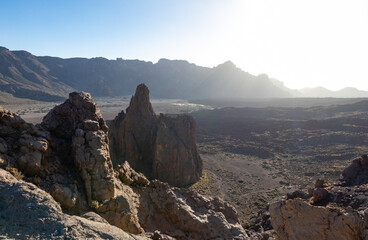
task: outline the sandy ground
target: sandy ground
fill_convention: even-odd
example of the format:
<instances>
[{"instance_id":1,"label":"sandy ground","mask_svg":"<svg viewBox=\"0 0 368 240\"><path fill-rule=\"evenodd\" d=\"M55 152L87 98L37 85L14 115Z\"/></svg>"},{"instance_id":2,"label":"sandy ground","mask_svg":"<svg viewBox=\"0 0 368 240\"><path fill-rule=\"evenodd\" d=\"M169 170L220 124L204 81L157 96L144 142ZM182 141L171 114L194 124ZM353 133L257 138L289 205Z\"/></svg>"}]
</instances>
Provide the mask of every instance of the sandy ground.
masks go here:
<instances>
[{"instance_id":1,"label":"sandy ground","mask_svg":"<svg viewBox=\"0 0 368 240\"><path fill-rule=\"evenodd\" d=\"M284 179L281 177L274 177L273 170L269 170L262 167L263 160L256 157L217 151L213 154L206 152L201 152L201 156L203 160L204 166L203 176L200 181L190 187L194 189L202 194L212 196L218 196L232 204L236 208L243 223L246 223L250 218L258 213L258 209L265 207L268 202L292 190L292 187L281 184Z\"/></svg>"},{"instance_id":2,"label":"sandy ground","mask_svg":"<svg viewBox=\"0 0 368 240\"><path fill-rule=\"evenodd\" d=\"M63 102L33 102L35 103L23 104L7 104L3 105L3 107L16 113L22 117L25 121L36 124L41 122L43 117L54 107ZM199 104L193 104L188 102L184 100L174 99L152 99L151 101L156 114L162 113L169 114L183 114L202 109L211 109L211 107L205 105ZM108 98L94 98L94 99L102 114L105 120L111 120L115 118L121 111L126 109L129 105L130 97L110 97Z\"/></svg>"}]
</instances>

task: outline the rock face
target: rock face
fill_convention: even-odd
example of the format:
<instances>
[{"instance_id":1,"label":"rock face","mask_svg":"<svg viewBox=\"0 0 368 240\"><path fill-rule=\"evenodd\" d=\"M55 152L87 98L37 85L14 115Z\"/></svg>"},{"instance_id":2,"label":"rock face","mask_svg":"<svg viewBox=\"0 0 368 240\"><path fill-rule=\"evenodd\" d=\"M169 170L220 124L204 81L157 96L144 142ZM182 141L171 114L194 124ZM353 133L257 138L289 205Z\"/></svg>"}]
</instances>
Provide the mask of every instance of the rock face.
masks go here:
<instances>
[{"instance_id":1,"label":"rock face","mask_svg":"<svg viewBox=\"0 0 368 240\"><path fill-rule=\"evenodd\" d=\"M125 115L123 111L111 122L109 134L111 153L112 158L114 163L122 163L127 160L133 169L143 173L147 177L151 179L152 177L152 168L154 156L154 151L157 128L157 119L149 99L149 89L144 85L139 85L135 94L130 101L130 105L127 109Z\"/></svg>"},{"instance_id":2,"label":"rock face","mask_svg":"<svg viewBox=\"0 0 368 240\"><path fill-rule=\"evenodd\" d=\"M234 208L228 204L217 198L205 197L190 190L178 188L172 188L166 183L154 180L151 187L146 189L141 195L141 208L138 214L141 224L146 231L152 231L157 228L162 232L178 239L247 239L247 235L239 223L237 214Z\"/></svg>"},{"instance_id":3,"label":"rock face","mask_svg":"<svg viewBox=\"0 0 368 240\"><path fill-rule=\"evenodd\" d=\"M18 163L19 168L28 174L40 174L44 169L42 164L49 149L48 139L49 133L41 131L31 124L26 123L25 121L15 114L0 107L0 155L2 159L2 165L7 165L11 166Z\"/></svg>"},{"instance_id":4,"label":"rock face","mask_svg":"<svg viewBox=\"0 0 368 240\"><path fill-rule=\"evenodd\" d=\"M62 156L61 161L63 165L73 164L78 169L79 175L82 178L88 202L94 200L101 201L106 200L114 196L114 185L112 164L110 159L107 134L107 127L96 105L88 93L80 92L73 92L65 102L51 110L44 118L41 124L42 127L51 133L52 142L55 143L53 146L56 151L58 156Z\"/></svg>"},{"instance_id":5,"label":"rock face","mask_svg":"<svg viewBox=\"0 0 368 240\"><path fill-rule=\"evenodd\" d=\"M320 180L316 181L315 188L311 189L306 193L298 191L288 195L288 199L277 202L270 205L269 209L272 225L277 235L281 239L329 239L333 240L340 239L368 239L368 190L366 186L368 175L366 164L367 158L364 154L361 158L356 159L343 171L342 176L339 182L332 184L326 184Z\"/></svg>"},{"instance_id":6,"label":"rock face","mask_svg":"<svg viewBox=\"0 0 368 240\"><path fill-rule=\"evenodd\" d=\"M18 116L4 109L0 109L0 156L4 166L22 171L30 180L52 194L55 199L60 202L63 208L75 213L88 210L88 202L94 200L101 201L109 199L114 196L114 174L109 154L107 127L97 107L88 93L78 93L70 93L69 100L51 110L44 118L40 126L36 126L26 123Z\"/></svg>"},{"instance_id":7,"label":"rock face","mask_svg":"<svg viewBox=\"0 0 368 240\"><path fill-rule=\"evenodd\" d=\"M271 220L272 224L280 239L298 239L302 240L313 239L333 239L337 240L354 239L367 239L368 235L367 229L365 229L367 224L363 216L353 210L346 210L339 208L332 208L313 206L305 202L301 199L291 199L284 202L279 202L270 206Z\"/></svg>"},{"instance_id":8,"label":"rock face","mask_svg":"<svg viewBox=\"0 0 368 240\"><path fill-rule=\"evenodd\" d=\"M0 167L8 171L0 170L0 237L20 239L133 239L143 239L147 237L155 239L208 239L247 239L247 235L239 222L234 208L219 199L206 197L185 189L174 188L157 180L150 181L141 173L135 172L126 161L113 170L109 150L106 125L89 93L70 93L69 99L46 115L42 123L36 126L26 123L17 115L1 108L0 113ZM178 117L179 120L151 115L156 119L155 142L159 143L160 149L153 145L152 152L152 161L161 160L165 172L170 170L165 164L172 164L163 159L165 152L164 146L168 145L167 154L176 159L172 163L184 168L200 158L193 158L193 153L198 154L194 142L188 143L194 133L194 124L190 118ZM176 150L172 145L176 144L187 149ZM61 211L79 216L70 216ZM165 140L166 135L170 136L169 141ZM159 169L158 165L153 165L155 169ZM138 94L139 99L146 99ZM16 180L22 178L26 181Z\"/></svg>"},{"instance_id":9,"label":"rock face","mask_svg":"<svg viewBox=\"0 0 368 240\"><path fill-rule=\"evenodd\" d=\"M127 109L125 115L123 110L111 123L109 135L112 161L116 164L122 163L127 160L134 169L142 173L150 179L158 179L169 183L174 186L185 186L195 182L200 178L202 171L202 161L198 153L195 136L195 123L192 117L186 116L169 117L161 114L157 119L149 99L149 90L145 85L141 84L137 88L135 95L131 99L130 105Z\"/></svg>"},{"instance_id":10,"label":"rock face","mask_svg":"<svg viewBox=\"0 0 368 240\"><path fill-rule=\"evenodd\" d=\"M202 171L202 161L197 151L195 135L195 122L193 118L189 116L183 115L174 118L160 114L158 121L158 126L154 151L153 174L153 178L169 183L174 186L184 186L188 184L196 182L200 178Z\"/></svg>"},{"instance_id":11,"label":"rock face","mask_svg":"<svg viewBox=\"0 0 368 240\"><path fill-rule=\"evenodd\" d=\"M17 180L7 171L0 169L0 238L10 239L125 239L149 239L142 236L138 236L127 233L120 229L95 218L91 220L81 217L64 214L56 201L46 192L32 184Z\"/></svg>"}]
</instances>

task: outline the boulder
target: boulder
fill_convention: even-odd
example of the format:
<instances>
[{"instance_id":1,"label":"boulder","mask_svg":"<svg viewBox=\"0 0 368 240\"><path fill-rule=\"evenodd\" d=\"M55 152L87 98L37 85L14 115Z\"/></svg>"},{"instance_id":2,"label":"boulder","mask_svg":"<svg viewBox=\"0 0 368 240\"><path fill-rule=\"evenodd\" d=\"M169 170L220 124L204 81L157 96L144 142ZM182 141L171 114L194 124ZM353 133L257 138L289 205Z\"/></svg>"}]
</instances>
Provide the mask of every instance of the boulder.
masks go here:
<instances>
[{"instance_id":1,"label":"boulder","mask_svg":"<svg viewBox=\"0 0 368 240\"><path fill-rule=\"evenodd\" d=\"M77 194L73 192L73 190L66 186L65 186L58 184L54 184L51 189L51 191L50 193L53 198L58 202L59 202L64 209L69 209L73 208L76 204L77 200Z\"/></svg>"},{"instance_id":2,"label":"boulder","mask_svg":"<svg viewBox=\"0 0 368 240\"><path fill-rule=\"evenodd\" d=\"M364 155L360 158L354 159L350 165L343 170L341 180L342 184L347 185L359 185L368 183L368 159L367 155Z\"/></svg>"},{"instance_id":3,"label":"boulder","mask_svg":"<svg viewBox=\"0 0 368 240\"><path fill-rule=\"evenodd\" d=\"M141 202L138 215L141 225L146 231L153 231L157 229L163 233L178 239L247 239L247 235L242 227L239 223L236 211L233 207L217 198L205 197L193 191L186 189L171 187L166 183L161 182L157 180L153 180L150 186L145 189L140 198Z\"/></svg>"},{"instance_id":4,"label":"boulder","mask_svg":"<svg viewBox=\"0 0 368 240\"><path fill-rule=\"evenodd\" d=\"M127 161L125 161L124 164L120 165L117 165L116 170L118 174L119 179L125 184L130 185L146 186L150 183L148 179L141 173L137 173L136 171L132 169Z\"/></svg>"},{"instance_id":5,"label":"boulder","mask_svg":"<svg viewBox=\"0 0 368 240\"><path fill-rule=\"evenodd\" d=\"M367 239L368 236L366 227L366 223L362 215L352 210L331 207L329 208L317 206L313 206L298 198L274 203L270 205L269 209L271 216L271 222L273 227L276 232L279 239L292 240L300 240L319 239L334 240L357 239Z\"/></svg>"},{"instance_id":6,"label":"boulder","mask_svg":"<svg viewBox=\"0 0 368 240\"><path fill-rule=\"evenodd\" d=\"M119 195L119 197L113 198L108 201L103 203L97 210L99 214L111 224L120 228L128 232L135 234L143 233L144 231L142 227L140 226L139 221L137 216L134 212L129 201L128 196Z\"/></svg>"}]
</instances>

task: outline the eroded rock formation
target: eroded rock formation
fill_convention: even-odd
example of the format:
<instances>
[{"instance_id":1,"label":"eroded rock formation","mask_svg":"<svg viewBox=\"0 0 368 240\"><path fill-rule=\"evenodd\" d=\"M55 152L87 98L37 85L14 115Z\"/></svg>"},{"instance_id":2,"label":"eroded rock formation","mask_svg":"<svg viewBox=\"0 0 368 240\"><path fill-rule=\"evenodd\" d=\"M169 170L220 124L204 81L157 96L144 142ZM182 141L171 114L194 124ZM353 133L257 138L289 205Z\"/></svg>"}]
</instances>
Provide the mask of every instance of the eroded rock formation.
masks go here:
<instances>
[{"instance_id":1,"label":"eroded rock formation","mask_svg":"<svg viewBox=\"0 0 368 240\"><path fill-rule=\"evenodd\" d=\"M116 164L120 164L127 160L135 170L143 173L150 179L156 179L167 182L173 186L185 186L196 182L200 177L202 173L202 162L197 149L195 135L195 122L191 116L183 116L171 117L161 114L158 118L155 114L149 99L149 90L145 85L141 84L137 88L135 95L131 99L130 105L126 110L126 115L123 110L112 122L111 121L109 135L112 160Z\"/></svg>"},{"instance_id":2,"label":"eroded rock formation","mask_svg":"<svg viewBox=\"0 0 368 240\"><path fill-rule=\"evenodd\" d=\"M21 118L7 110L0 109L0 167L9 171L0 170L0 234L5 233L7 237L19 239L60 238L64 237L75 239L87 238L136 239L150 238L159 239L204 239L208 238L219 239L247 239L247 235L239 222L234 208L219 199L202 196L192 191L172 187L157 180L151 182L141 173L134 171L126 161L114 170L110 158L106 125L96 105L88 93L70 93L69 99L49 112L38 127L24 122ZM198 160L189 149L194 148L197 155L195 145L186 145L194 131L194 126L190 118L180 117L176 120L168 118L155 123L161 130L154 133L155 137L162 135L157 141L161 147L153 159L161 159L165 152L164 147L168 144L168 152L179 161L178 155L187 157L187 161L178 164L179 168ZM183 144L187 149L177 153L169 144ZM181 138L171 138L170 143L165 142L165 134L175 134ZM83 217L65 215L62 210L70 214L79 215ZM10 173L19 179L23 178L25 181L16 180ZM182 138L184 142L177 140Z\"/></svg>"},{"instance_id":3,"label":"eroded rock formation","mask_svg":"<svg viewBox=\"0 0 368 240\"><path fill-rule=\"evenodd\" d=\"M65 102L51 110L44 118L41 124L42 128L50 132L52 145L51 145L55 151L57 156L61 156L61 164L65 166L71 165L76 167L80 177L83 181L84 188L88 203L94 200L101 201L109 199L114 196L114 184L112 163L110 159L107 134L107 127L96 105L88 93L80 92L73 92Z\"/></svg>"},{"instance_id":4,"label":"eroded rock formation","mask_svg":"<svg viewBox=\"0 0 368 240\"><path fill-rule=\"evenodd\" d=\"M120 229L105 222L92 214L85 214L87 218L76 216L71 216L63 213L59 205L50 195L33 184L18 180L7 171L0 169L0 238L11 239L125 239L148 239L148 238L127 233Z\"/></svg>"},{"instance_id":5,"label":"eroded rock formation","mask_svg":"<svg viewBox=\"0 0 368 240\"><path fill-rule=\"evenodd\" d=\"M366 184L368 183L367 156L364 155L360 158L356 159L342 172L342 176L340 180L333 184L327 184L320 180L316 181L314 188L308 190L308 192L298 191L287 195L287 199L273 203L269 207L272 225L279 238L288 240L299 239L325 239L329 240L344 239L368 239L368 190Z\"/></svg>"}]
</instances>

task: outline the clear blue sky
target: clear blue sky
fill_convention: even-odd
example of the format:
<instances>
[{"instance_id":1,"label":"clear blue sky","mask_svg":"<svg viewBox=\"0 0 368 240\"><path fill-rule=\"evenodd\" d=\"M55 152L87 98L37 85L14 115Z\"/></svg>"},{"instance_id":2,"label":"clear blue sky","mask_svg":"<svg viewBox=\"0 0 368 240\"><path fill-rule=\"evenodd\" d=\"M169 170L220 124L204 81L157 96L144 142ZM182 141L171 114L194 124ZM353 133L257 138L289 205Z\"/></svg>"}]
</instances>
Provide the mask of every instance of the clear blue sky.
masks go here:
<instances>
[{"instance_id":1,"label":"clear blue sky","mask_svg":"<svg viewBox=\"0 0 368 240\"><path fill-rule=\"evenodd\" d=\"M46 55L64 57L96 57L100 56L112 59L119 57L126 59L138 59L156 62L159 58L184 59L199 65L213 67L230 59L239 67L253 74L265 73L282 81L288 86L294 88L322 86L335 90L348 86L368 90L368 0L312 0L306 1L282 0L163 0L0 0L0 45L13 50L26 50L36 55Z\"/></svg>"}]
</instances>

